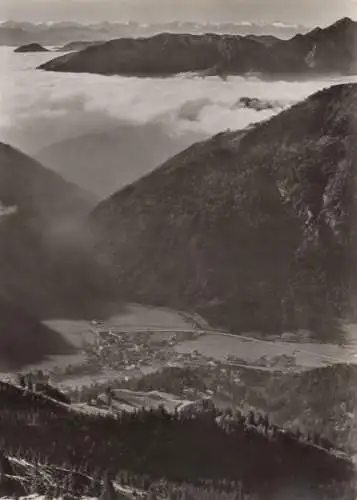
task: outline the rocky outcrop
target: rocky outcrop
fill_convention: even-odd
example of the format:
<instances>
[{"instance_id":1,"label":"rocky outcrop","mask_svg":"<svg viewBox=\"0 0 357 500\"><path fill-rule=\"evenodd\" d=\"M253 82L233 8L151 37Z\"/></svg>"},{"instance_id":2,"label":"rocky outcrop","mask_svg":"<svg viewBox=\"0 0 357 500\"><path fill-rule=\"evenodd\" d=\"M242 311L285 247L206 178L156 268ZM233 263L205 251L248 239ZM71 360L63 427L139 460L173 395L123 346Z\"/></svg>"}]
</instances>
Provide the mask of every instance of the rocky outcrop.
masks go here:
<instances>
[{"instance_id":1,"label":"rocky outcrop","mask_svg":"<svg viewBox=\"0 0 357 500\"><path fill-rule=\"evenodd\" d=\"M283 109L285 105L283 102L267 100L263 100L258 98L246 97L241 97L234 107L241 108L252 109L256 111L270 110L279 109Z\"/></svg>"}]
</instances>

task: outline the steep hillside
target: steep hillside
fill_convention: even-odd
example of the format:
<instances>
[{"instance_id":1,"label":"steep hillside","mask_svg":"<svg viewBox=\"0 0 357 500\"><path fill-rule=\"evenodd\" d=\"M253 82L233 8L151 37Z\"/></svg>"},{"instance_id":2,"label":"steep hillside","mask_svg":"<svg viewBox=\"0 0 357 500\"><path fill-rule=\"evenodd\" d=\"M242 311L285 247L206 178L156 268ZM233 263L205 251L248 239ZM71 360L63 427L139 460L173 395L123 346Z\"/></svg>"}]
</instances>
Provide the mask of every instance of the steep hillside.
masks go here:
<instances>
[{"instance_id":1,"label":"steep hillside","mask_svg":"<svg viewBox=\"0 0 357 500\"><path fill-rule=\"evenodd\" d=\"M84 275L85 261L82 257L82 243L76 228L79 222L90 209L93 203L89 195L84 194L80 189L64 181L60 177L25 155L5 144L0 144L0 199L1 203L0 232L1 243L0 250L0 292L6 297L35 316L46 314L46 310L65 302L71 303L70 295L77 293L79 284Z\"/></svg>"},{"instance_id":2,"label":"steep hillside","mask_svg":"<svg viewBox=\"0 0 357 500\"><path fill-rule=\"evenodd\" d=\"M357 48L357 23L348 18L343 18L334 24L324 29L318 28L304 35L297 35L290 40L274 45L274 52L279 64L285 67L287 72L298 73L309 72L313 74L357 74L356 52Z\"/></svg>"},{"instance_id":3,"label":"steep hillside","mask_svg":"<svg viewBox=\"0 0 357 500\"><path fill-rule=\"evenodd\" d=\"M23 214L38 218L41 222L47 221L51 222L56 219L77 218L84 215L94 201L94 199L76 186L65 181L59 176L44 167L39 163L9 145L0 143L0 198L2 205L19 207Z\"/></svg>"},{"instance_id":4,"label":"steep hillside","mask_svg":"<svg viewBox=\"0 0 357 500\"><path fill-rule=\"evenodd\" d=\"M349 19L343 19L325 29L316 29L304 35L298 35L290 40L274 40L270 38L244 37L237 35L221 35L208 33L200 35L164 33L148 38L121 38L54 59L41 65L40 69L51 71L98 73L108 75L115 74L145 76L158 76L189 72L208 71L212 74L233 74L242 75L256 72L266 77L284 77L341 74L353 74L357 72L355 52L357 39L357 23Z\"/></svg>"},{"instance_id":5,"label":"steep hillside","mask_svg":"<svg viewBox=\"0 0 357 500\"><path fill-rule=\"evenodd\" d=\"M193 146L170 160L152 173L124 189L99 205L92 214L89 224L96 241L95 250L98 260L108 271L108 281L122 298L129 300L198 311L212 321L236 331L251 330L279 331L285 328L308 328L322 332L348 308L355 265L353 254L355 239L352 225L354 221L357 85L335 86L317 94L268 121L242 133L225 133Z\"/></svg>"},{"instance_id":6,"label":"steep hillside","mask_svg":"<svg viewBox=\"0 0 357 500\"><path fill-rule=\"evenodd\" d=\"M0 371L5 371L17 369L26 364L32 364L40 362L48 355L69 354L73 353L73 349L58 333L43 325L35 318L31 316L19 307L0 297Z\"/></svg>"},{"instance_id":7,"label":"steep hillside","mask_svg":"<svg viewBox=\"0 0 357 500\"><path fill-rule=\"evenodd\" d=\"M357 421L356 416L357 400L355 390L357 379L357 365L340 365L317 369L299 375L292 375L284 377L276 377L272 379L266 394L265 408L276 416L276 421L281 424L282 422L298 424L302 430L309 433L324 431L334 443L343 444L355 452L357 448ZM290 401L288 406L285 402Z\"/></svg>"}]
</instances>

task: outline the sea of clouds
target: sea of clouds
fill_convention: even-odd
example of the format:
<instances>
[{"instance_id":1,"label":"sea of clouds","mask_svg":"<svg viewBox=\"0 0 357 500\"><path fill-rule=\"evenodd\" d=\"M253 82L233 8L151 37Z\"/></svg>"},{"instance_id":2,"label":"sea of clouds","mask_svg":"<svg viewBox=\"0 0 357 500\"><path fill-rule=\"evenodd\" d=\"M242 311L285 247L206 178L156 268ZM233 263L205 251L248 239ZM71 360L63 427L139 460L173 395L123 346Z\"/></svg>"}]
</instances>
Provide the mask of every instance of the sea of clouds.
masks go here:
<instances>
[{"instance_id":1,"label":"sea of clouds","mask_svg":"<svg viewBox=\"0 0 357 500\"><path fill-rule=\"evenodd\" d=\"M239 129L253 122L263 120L280 111L282 107L303 99L314 92L339 81L283 82L267 82L252 78L230 77L225 80L217 77L202 77L191 75L163 79L110 77L94 75L51 73L34 69L38 65L58 54L14 54L11 48L3 47L0 51L1 82L0 87L0 139L8 138L23 143L26 149L36 150L68 137L78 135L118 123L145 124L153 122L165 124L171 134L203 133L208 136L229 128ZM275 102L275 108L261 111L242 108L239 103L240 97L250 97Z\"/></svg>"},{"instance_id":2,"label":"sea of clouds","mask_svg":"<svg viewBox=\"0 0 357 500\"><path fill-rule=\"evenodd\" d=\"M231 77L224 79L217 77L202 77L195 75L178 76L165 79L112 77L86 74L71 74L46 72L34 69L40 64L59 54L14 54L12 48L2 47L0 53L1 80L0 85L0 139L35 155L52 144L90 133L102 133L120 130L120 126L137 125L142 138L143 127L158 127L160 134L153 138L152 147L160 150L167 137L171 142L177 140L181 146L228 129L241 129L252 123L267 119L276 113L316 91L347 79L288 82L284 81L268 82L253 78ZM258 110L245 108L241 101L242 97L258 98L264 103ZM132 138L127 139L135 144L136 138L135 133L136 127L132 127ZM357 80L349 77L348 81Z\"/></svg>"}]
</instances>

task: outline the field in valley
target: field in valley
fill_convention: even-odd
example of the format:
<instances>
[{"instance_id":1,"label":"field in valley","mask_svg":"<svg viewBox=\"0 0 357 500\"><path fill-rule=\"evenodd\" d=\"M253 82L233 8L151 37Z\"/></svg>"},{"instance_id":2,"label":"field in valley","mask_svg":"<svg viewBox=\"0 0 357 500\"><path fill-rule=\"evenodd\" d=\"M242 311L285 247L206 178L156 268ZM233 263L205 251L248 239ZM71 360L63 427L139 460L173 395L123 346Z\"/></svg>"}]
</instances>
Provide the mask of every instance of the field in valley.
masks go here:
<instances>
[{"instance_id":1,"label":"field in valley","mask_svg":"<svg viewBox=\"0 0 357 500\"><path fill-rule=\"evenodd\" d=\"M285 334L278 338L262 338L255 334L240 336L212 331L204 320L191 315L166 309L137 305L128 305L121 313L102 322L55 319L45 323L58 332L78 350L75 354L64 356L52 356L39 365L27 367L32 370L40 369L54 373L60 383L73 386L91 385L93 381L103 383L118 378L136 377L156 371L168 365L179 366L209 363L227 363L246 366L262 370L300 371L342 363L357 364L357 326L349 324L344 327L344 340L334 343L317 343L303 334Z\"/></svg>"}]
</instances>

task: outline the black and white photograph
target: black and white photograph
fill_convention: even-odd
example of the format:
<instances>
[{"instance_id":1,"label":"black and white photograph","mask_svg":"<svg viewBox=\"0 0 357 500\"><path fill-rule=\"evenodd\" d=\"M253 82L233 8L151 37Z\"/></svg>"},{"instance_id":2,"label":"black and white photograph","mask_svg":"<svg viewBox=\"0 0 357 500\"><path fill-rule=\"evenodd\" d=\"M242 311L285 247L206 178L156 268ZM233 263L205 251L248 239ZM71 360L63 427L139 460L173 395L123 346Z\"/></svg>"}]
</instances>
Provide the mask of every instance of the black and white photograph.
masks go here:
<instances>
[{"instance_id":1,"label":"black and white photograph","mask_svg":"<svg viewBox=\"0 0 357 500\"><path fill-rule=\"evenodd\" d=\"M35 500L357 500L357 0L0 0L0 499Z\"/></svg>"}]
</instances>

